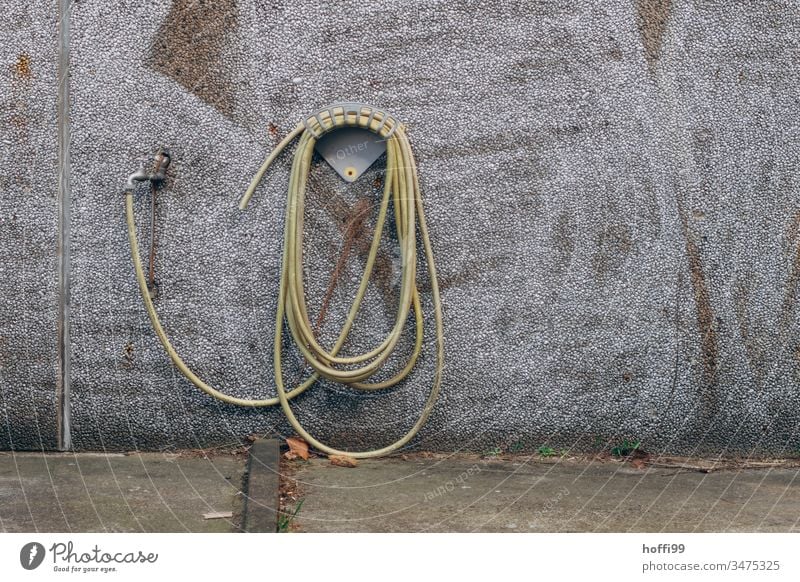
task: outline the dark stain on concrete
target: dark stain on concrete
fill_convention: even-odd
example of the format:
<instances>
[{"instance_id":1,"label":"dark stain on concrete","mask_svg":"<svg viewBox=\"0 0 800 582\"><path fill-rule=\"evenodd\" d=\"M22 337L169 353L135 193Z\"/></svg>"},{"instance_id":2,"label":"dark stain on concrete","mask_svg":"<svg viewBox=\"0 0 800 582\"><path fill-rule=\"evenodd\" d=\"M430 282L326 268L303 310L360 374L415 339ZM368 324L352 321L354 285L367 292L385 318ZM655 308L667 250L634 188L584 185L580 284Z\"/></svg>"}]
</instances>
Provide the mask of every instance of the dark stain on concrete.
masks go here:
<instances>
[{"instance_id":1,"label":"dark stain on concrete","mask_svg":"<svg viewBox=\"0 0 800 582\"><path fill-rule=\"evenodd\" d=\"M785 331L794 316L794 310L798 285L800 281L800 245L797 240L798 227L800 224L800 211L798 211L793 218L787 229L787 237L790 243L793 247L793 259L790 266L787 279L780 323L781 331Z\"/></svg>"},{"instance_id":2,"label":"dark stain on concrete","mask_svg":"<svg viewBox=\"0 0 800 582\"><path fill-rule=\"evenodd\" d=\"M622 266L632 246L632 236L630 227L626 224L608 224L596 235L596 242L597 250L592 259L592 267L599 281L604 281L607 275Z\"/></svg>"},{"instance_id":3,"label":"dark stain on concrete","mask_svg":"<svg viewBox=\"0 0 800 582\"><path fill-rule=\"evenodd\" d=\"M232 115L235 103L235 96L230 76L223 59L226 46L230 45L232 34L238 28L238 12L235 0L175 0L168 15L160 27L148 58L148 66L178 82L189 91L228 117Z\"/></svg>"},{"instance_id":4,"label":"dark stain on concrete","mask_svg":"<svg viewBox=\"0 0 800 582\"><path fill-rule=\"evenodd\" d=\"M787 225L786 230L786 238L790 246L795 245L798 239L798 234L800 231L800 210L796 210L792 218Z\"/></svg>"},{"instance_id":5,"label":"dark stain on concrete","mask_svg":"<svg viewBox=\"0 0 800 582\"><path fill-rule=\"evenodd\" d=\"M642 190L646 200L643 206L643 216L647 216L653 228L652 232L649 236L653 238L660 238L662 231L662 221L658 196L652 179L648 176L642 177Z\"/></svg>"},{"instance_id":6,"label":"dark stain on concrete","mask_svg":"<svg viewBox=\"0 0 800 582\"><path fill-rule=\"evenodd\" d=\"M575 247L575 240L573 234L575 230L575 225L571 215L565 212L560 214L553 229L553 233L552 240L557 252L555 271L562 273L567 270L570 264Z\"/></svg>"},{"instance_id":7,"label":"dark stain on concrete","mask_svg":"<svg viewBox=\"0 0 800 582\"><path fill-rule=\"evenodd\" d=\"M673 6L672 0L636 0L636 18L644 49L645 56L650 72L654 71L660 57L663 43L663 38Z\"/></svg>"},{"instance_id":8,"label":"dark stain on concrete","mask_svg":"<svg viewBox=\"0 0 800 582\"><path fill-rule=\"evenodd\" d=\"M519 312L516 306L502 305L498 307L495 317L493 319L494 328L498 330L506 339L510 339L515 326L519 323Z\"/></svg>"},{"instance_id":9,"label":"dark stain on concrete","mask_svg":"<svg viewBox=\"0 0 800 582\"><path fill-rule=\"evenodd\" d=\"M792 257L788 272L783 303L779 322L780 330L779 340L783 343L785 339L785 335L794 320L796 308L796 299L800 277L800 210L796 210L786 226L786 236L788 251ZM771 187L771 178L774 161L761 161L761 179L756 191L758 195L768 195Z\"/></svg>"},{"instance_id":10,"label":"dark stain on concrete","mask_svg":"<svg viewBox=\"0 0 800 582\"><path fill-rule=\"evenodd\" d=\"M701 358L703 366L704 391L703 396L707 409L711 412L718 410L717 379L718 355L718 345L715 316L701 258L701 254L694 234L691 230L684 212L679 209L685 242L685 248L688 262L689 272L697 313L697 321L700 340Z\"/></svg>"},{"instance_id":11,"label":"dark stain on concrete","mask_svg":"<svg viewBox=\"0 0 800 582\"><path fill-rule=\"evenodd\" d=\"M713 143L714 141L714 132L710 127L698 126L691 129L692 140L695 148L706 152Z\"/></svg>"},{"instance_id":12,"label":"dark stain on concrete","mask_svg":"<svg viewBox=\"0 0 800 582\"><path fill-rule=\"evenodd\" d=\"M496 270L501 267L501 263L495 259L480 261L475 261L462 267L458 272L447 274L437 273L437 279L439 291L441 292L447 289L468 283L477 281L481 279L481 275L492 270ZM418 289L422 292L428 292L432 291L431 280L427 277L418 283Z\"/></svg>"},{"instance_id":13,"label":"dark stain on concrete","mask_svg":"<svg viewBox=\"0 0 800 582\"><path fill-rule=\"evenodd\" d=\"M750 294L750 282L753 276L749 273L744 276L737 279L733 290L734 310L740 334L747 356L747 364L759 387L763 387L764 376L763 361L763 355L762 351L758 349L757 344L751 334L749 317L747 307Z\"/></svg>"}]
</instances>

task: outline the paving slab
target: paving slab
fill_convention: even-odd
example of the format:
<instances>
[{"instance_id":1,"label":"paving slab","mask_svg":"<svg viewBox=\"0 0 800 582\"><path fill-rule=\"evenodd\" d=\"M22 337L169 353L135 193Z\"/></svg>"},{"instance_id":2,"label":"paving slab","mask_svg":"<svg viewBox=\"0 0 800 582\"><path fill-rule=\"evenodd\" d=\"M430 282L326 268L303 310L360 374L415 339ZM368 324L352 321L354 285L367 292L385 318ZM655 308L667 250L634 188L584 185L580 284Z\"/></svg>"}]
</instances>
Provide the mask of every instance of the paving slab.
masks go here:
<instances>
[{"instance_id":1,"label":"paving slab","mask_svg":"<svg viewBox=\"0 0 800 582\"><path fill-rule=\"evenodd\" d=\"M292 469L304 504L294 524L295 531L316 532L695 532L797 532L800 518L800 481L797 467L733 468L709 472L682 467L636 467L629 463L590 460L547 462L530 460L442 459L389 459L362 461L357 468L340 468L321 458L297 465Z\"/></svg>"},{"instance_id":2,"label":"paving slab","mask_svg":"<svg viewBox=\"0 0 800 582\"><path fill-rule=\"evenodd\" d=\"M106 454L72 454L0 453L0 531L7 532L225 532L237 530L242 498L241 488L245 462L242 455L225 455L209 457L160 453ZM231 517L205 519L204 514L232 514Z\"/></svg>"}]
</instances>

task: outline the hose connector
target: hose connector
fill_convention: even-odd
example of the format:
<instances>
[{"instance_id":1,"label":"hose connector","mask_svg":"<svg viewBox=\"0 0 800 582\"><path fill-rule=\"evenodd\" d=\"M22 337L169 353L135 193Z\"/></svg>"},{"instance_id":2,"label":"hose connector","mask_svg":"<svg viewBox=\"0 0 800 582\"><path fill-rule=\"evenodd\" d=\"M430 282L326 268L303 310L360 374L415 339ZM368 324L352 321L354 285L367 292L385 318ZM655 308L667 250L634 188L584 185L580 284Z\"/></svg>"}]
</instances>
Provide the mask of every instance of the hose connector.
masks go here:
<instances>
[{"instance_id":1,"label":"hose connector","mask_svg":"<svg viewBox=\"0 0 800 582\"><path fill-rule=\"evenodd\" d=\"M171 161L171 156L169 150L165 148L161 148L156 155L155 160L155 171L150 176L150 180L155 187L160 187L166 178L166 171Z\"/></svg>"},{"instance_id":2,"label":"hose connector","mask_svg":"<svg viewBox=\"0 0 800 582\"><path fill-rule=\"evenodd\" d=\"M149 176L145 169L144 163L142 163L139 169L128 177L125 188L125 193L132 192L136 187L136 182L143 182L148 180Z\"/></svg>"},{"instance_id":3,"label":"hose connector","mask_svg":"<svg viewBox=\"0 0 800 582\"><path fill-rule=\"evenodd\" d=\"M166 172L171 160L171 154L167 148L160 148L155 157L155 168L149 174L145 168L145 163L142 162L139 169L128 177L125 188L126 193L131 192L136 189L136 182L142 182L149 181L157 188L161 186L166 178Z\"/></svg>"}]
</instances>

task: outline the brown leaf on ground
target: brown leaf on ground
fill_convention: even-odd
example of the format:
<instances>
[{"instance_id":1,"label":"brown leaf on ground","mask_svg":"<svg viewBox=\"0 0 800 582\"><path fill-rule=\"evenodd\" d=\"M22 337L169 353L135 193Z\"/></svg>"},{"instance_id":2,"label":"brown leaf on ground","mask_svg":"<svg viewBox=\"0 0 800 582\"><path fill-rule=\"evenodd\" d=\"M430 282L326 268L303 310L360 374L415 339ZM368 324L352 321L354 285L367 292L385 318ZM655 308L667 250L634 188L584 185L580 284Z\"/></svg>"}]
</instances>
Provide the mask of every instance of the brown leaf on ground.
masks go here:
<instances>
[{"instance_id":1,"label":"brown leaf on ground","mask_svg":"<svg viewBox=\"0 0 800 582\"><path fill-rule=\"evenodd\" d=\"M308 460L309 454L308 444L303 439L296 437L286 438L286 442L290 450L289 452L296 456L292 457L286 456L287 459L299 457L304 460Z\"/></svg>"},{"instance_id":2,"label":"brown leaf on ground","mask_svg":"<svg viewBox=\"0 0 800 582\"><path fill-rule=\"evenodd\" d=\"M356 459L345 455L330 455L329 458L332 465L343 467L352 468L356 467L358 463Z\"/></svg>"}]
</instances>

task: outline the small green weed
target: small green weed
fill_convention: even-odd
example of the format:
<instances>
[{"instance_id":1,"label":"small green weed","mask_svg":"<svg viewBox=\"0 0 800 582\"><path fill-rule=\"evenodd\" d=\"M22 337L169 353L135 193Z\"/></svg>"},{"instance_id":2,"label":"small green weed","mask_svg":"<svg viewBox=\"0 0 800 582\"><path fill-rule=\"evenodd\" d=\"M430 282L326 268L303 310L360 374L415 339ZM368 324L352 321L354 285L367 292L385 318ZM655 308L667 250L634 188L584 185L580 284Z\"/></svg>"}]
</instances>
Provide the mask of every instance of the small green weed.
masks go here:
<instances>
[{"instance_id":1,"label":"small green weed","mask_svg":"<svg viewBox=\"0 0 800 582\"><path fill-rule=\"evenodd\" d=\"M287 533L292 522L296 518L302 507L304 499L301 499L293 509L283 513L278 516L277 529L277 533Z\"/></svg>"},{"instance_id":2,"label":"small green weed","mask_svg":"<svg viewBox=\"0 0 800 582\"><path fill-rule=\"evenodd\" d=\"M616 457L624 457L629 456L635 452L640 448L641 441L632 441L627 439L623 439L621 443L618 444L611 448L611 454Z\"/></svg>"},{"instance_id":3,"label":"small green weed","mask_svg":"<svg viewBox=\"0 0 800 582\"><path fill-rule=\"evenodd\" d=\"M551 457L557 454L556 450L548 446L542 445L537 450L538 454L543 457Z\"/></svg>"}]
</instances>

